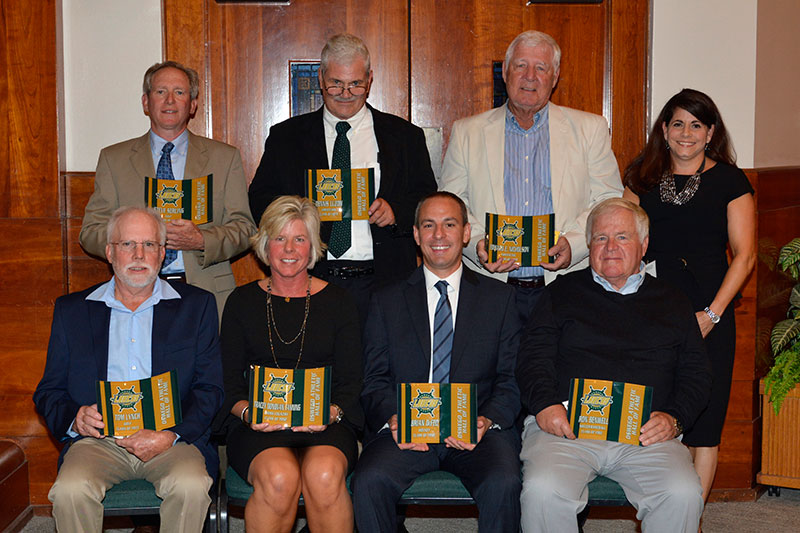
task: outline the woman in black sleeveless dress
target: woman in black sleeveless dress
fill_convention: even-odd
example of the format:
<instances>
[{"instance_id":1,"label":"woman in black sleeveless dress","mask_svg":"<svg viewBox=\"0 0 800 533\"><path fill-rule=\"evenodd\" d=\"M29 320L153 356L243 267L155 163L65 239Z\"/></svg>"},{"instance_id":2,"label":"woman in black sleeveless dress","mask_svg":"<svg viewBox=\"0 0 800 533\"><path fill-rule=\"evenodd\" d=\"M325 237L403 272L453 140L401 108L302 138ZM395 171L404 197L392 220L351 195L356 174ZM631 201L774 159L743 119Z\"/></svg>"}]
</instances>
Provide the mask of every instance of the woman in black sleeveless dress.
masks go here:
<instances>
[{"instance_id":1,"label":"woman in black sleeveless dress","mask_svg":"<svg viewBox=\"0 0 800 533\"><path fill-rule=\"evenodd\" d=\"M363 425L363 415L359 401L362 379L360 328L355 303L345 290L310 275L309 270L324 251L319 234L320 221L317 209L309 200L295 196L282 196L273 201L263 214L257 234L251 239L254 252L271 270L268 278L236 288L226 301L221 328L224 382L226 398L222 408L227 436L227 455L230 466L255 489L245 508L246 531L291 531L295 520L299 496L303 494L308 525L312 531L353 532L352 502L344 481L357 460L357 437ZM325 424L290 428L268 423L253 424L248 405L248 378L250 365L292 369L331 366L330 412Z\"/></svg>"},{"instance_id":2,"label":"woman in black sleeveless dress","mask_svg":"<svg viewBox=\"0 0 800 533\"><path fill-rule=\"evenodd\" d=\"M708 96L696 90L684 89L669 100L656 120L645 148L624 172L625 198L640 204L650 216L650 242L646 260L655 261L657 276L683 291L692 302L710 359L714 378L710 403L695 424L684 433L683 443L690 447L703 488L703 497L707 499L717 466L719 444L730 392L735 346L734 300L753 267L755 259L755 212L752 188L743 172L735 166L735 158L725 126L716 106ZM727 259L728 244L733 256L729 267Z\"/></svg>"}]
</instances>

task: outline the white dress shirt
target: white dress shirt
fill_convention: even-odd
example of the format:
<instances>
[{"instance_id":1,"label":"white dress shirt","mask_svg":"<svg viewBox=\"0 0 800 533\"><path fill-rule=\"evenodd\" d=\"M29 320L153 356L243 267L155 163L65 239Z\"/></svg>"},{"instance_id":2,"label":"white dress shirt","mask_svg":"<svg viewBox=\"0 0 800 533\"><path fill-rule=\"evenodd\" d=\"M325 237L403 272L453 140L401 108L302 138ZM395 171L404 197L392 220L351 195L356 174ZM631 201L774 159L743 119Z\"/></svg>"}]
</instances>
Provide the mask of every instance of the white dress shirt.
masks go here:
<instances>
[{"instance_id":1,"label":"white dress shirt","mask_svg":"<svg viewBox=\"0 0 800 533\"><path fill-rule=\"evenodd\" d=\"M380 167L378 161L378 147L373 125L372 115L369 109L365 106L347 121L351 127L346 134L350 144L351 168L374 168L375 188L376 195L380 188ZM373 260L373 244L368 220L351 221L351 247L338 259L328 252L327 259L332 260ZM329 166L332 160L333 149L337 133L335 128L337 123L342 121L324 107L323 112L323 119L327 153Z\"/></svg>"},{"instance_id":2,"label":"white dress shirt","mask_svg":"<svg viewBox=\"0 0 800 533\"><path fill-rule=\"evenodd\" d=\"M431 358L428 378L429 382L433 382L433 333L435 312L440 296L439 290L435 287L436 283L442 279L430 271L427 267L423 266L427 299L430 336L430 348ZM445 278L443 278L448 284L448 298L452 312L453 332L455 332L456 319L461 278L462 274L463 264L460 264L457 270Z\"/></svg>"}]
</instances>

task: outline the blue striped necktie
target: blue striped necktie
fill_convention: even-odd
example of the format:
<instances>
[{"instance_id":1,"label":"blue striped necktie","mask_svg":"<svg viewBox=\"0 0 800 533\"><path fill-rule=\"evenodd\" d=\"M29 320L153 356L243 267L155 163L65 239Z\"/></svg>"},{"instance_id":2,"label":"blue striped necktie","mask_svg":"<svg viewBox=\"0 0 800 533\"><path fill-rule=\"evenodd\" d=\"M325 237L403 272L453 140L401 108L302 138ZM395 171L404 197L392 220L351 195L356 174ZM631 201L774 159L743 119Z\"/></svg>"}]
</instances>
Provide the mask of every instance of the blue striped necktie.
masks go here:
<instances>
[{"instance_id":1,"label":"blue striped necktie","mask_svg":"<svg viewBox=\"0 0 800 533\"><path fill-rule=\"evenodd\" d=\"M433 339L433 382L440 383L449 383L449 377L453 335L452 312L447 293L448 289L448 283L443 280L439 280L435 286L440 291L440 297L436 307L434 316Z\"/></svg>"},{"instance_id":2,"label":"blue striped necktie","mask_svg":"<svg viewBox=\"0 0 800 533\"><path fill-rule=\"evenodd\" d=\"M168 142L162 147L162 155L159 161L156 171L156 179L164 179L175 180L172 169L171 158L170 154L174 147L174 143ZM168 266L177 259L178 250L166 249L165 252L165 257L162 268Z\"/></svg>"}]
</instances>

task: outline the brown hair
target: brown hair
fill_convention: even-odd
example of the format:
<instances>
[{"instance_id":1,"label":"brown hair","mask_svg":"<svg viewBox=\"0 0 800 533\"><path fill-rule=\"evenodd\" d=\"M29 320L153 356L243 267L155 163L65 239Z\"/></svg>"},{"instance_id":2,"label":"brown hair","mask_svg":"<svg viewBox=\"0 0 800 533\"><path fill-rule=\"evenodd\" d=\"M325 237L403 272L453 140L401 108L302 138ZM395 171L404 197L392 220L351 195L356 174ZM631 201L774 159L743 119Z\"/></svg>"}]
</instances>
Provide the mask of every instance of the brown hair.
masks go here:
<instances>
[{"instance_id":1,"label":"brown hair","mask_svg":"<svg viewBox=\"0 0 800 533\"><path fill-rule=\"evenodd\" d=\"M664 173L671 171L671 159L663 131L663 125L670 122L677 108L683 109L691 114L708 128L714 127L714 131L706 153L714 161L735 165L736 157L728 133L718 109L709 96L697 90L685 88L669 99L659 114L654 124L645 147L625 170L622 182L636 194L642 194L653 188L661 179Z\"/></svg>"}]
</instances>

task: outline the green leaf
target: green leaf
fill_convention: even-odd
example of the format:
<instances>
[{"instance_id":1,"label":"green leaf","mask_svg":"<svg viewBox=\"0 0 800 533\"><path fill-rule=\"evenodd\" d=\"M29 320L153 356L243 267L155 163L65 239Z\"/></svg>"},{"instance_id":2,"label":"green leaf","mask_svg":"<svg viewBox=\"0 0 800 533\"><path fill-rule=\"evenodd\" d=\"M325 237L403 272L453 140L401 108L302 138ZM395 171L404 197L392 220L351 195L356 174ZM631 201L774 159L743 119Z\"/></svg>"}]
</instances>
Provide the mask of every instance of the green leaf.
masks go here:
<instances>
[{"instance_id":1,"label":"green leaf","mask_svg":"<svg viewBox=\"0 0 800 533\"><path fill-rule=\"evenodd\" d=\"M800 238L795 238L787 244L781 248L778 259L778 264L784 272L788 270L794 279L798 279L800 258Z\"/></svg>"},{"instance_id":2,"label":"green leaf","mask_svg":"<svg viewBox=\"0 0 800 533\"><path fill-rule=\"evenodd\" d=\"M778 354L791 344L793 343L800 333L800 321L794 320L784 320L779 322L773 327L771 335L771 346L773 354Z\"/></svg>"},{"instance_id":3,"label":"green leaf","mask_svg":"<svg viewBox=\"0 0 800 533\"><path fill-rule=\"evenodd\" d=\"M765 377L765 392L773 406L775 414L778 415L783 402L786 396L800 381L800 342L796 342L787 349L779 353L775 358L774 364Z\"/></svg>"},{"instance_id":4,"label":"green leaf","mask_svg":"<svg viewBox=\"0 0 800 533\"><path fill-rule=\"evenodd\" d=\"M790 295L789 302L790 306L796 308L800 307L800 284L796 284L793 288Z\"/></svg>"}]
</instances>

